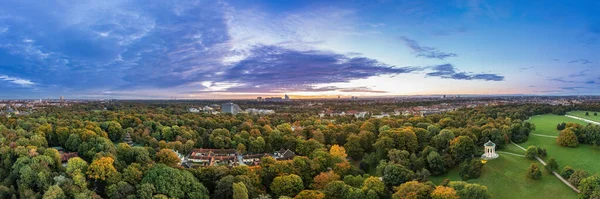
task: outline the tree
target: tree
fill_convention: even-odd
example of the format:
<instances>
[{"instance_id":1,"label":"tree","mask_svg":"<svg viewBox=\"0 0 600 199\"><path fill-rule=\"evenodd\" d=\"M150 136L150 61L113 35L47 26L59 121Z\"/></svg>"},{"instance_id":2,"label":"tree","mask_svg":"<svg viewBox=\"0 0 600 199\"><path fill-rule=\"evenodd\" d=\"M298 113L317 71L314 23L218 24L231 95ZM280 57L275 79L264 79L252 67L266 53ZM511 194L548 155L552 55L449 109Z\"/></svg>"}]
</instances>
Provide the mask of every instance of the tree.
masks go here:
<instances>
[{"instance_id":1,"label":"tree","mask_svg":"<svg viewBox=\"0 0 600 199\"><path fill-rule=\"evenodd\" d=\"M53 185L55 186L50 186L48 190L44 193L43 198L44 199L65 199L67 198L65 194L61 188L57 185Z\"/></svg>"},{"instance_id":2,"label":"tree","mask_svg":"<svg viewBox=\"0 0 600 199\"><path fill-rule=\"evenodd\" d=\"M330 154L335 158L345 159L347 156L346 151L343 147L336 144L337 145L333 145L330 149Z\"/></svg>"},{"instance_id":3,"label":"tree","mask_svg":"<svg viewBox=\"0 0 600 199\"><path fill-rule=\"evenodd\" d=\"M340 176L332 171L328 171L330 172L323 172L316 176L314 178L312 186L315 189L323 189L329 182L336 181L340 180Z\"/></svg>"},{"instance_id":4,"label":"tree","mask_svg":"<svg viewBox=\"0 0 600 199\"><path fill-rule=\"evenodd\" d=\"M569 166L565 166L561 172L560 174L563 178L567 179L573 174L575 170L571 167Z\"/></svg>"},{"instance_id":5,"label":"tree","mask_svg":"<svg viewBox=\"0 0 600 199\"><path fill-rule=\"evenodd\" d=\"M209 198L208 191L189 171L174 169L163 164L156 165L146 172L140 184L148 183L154 185L156 194L163 194L171 198L192 198L207 199Z\"/></svg>"},{"instance_id":6,"label":"tree","mask_svg":"<svg viewBox=\"0 0 600 199\"><path fill-rule=\"evenodd\" d=\"M572 175L568 178L568 182L572 184L573 186L578 187L580 183L580 181L590 176L589 173L581 169L578 169L574 171Z\"/></svg>"},{"instance_id":7,"label":"tree","mask_svg":"<svg viewBox=\"0 0 600 199\"><path fill-rule=\"evenodd\" d=\"M136 194L137 195L139 199L151 199L156 190L154 186L155 185L153 185L149 183L145 183L138 186Z\"/></svg>"},{"instance_id":8,"label":"tree","mask_svg":"<svg viewBox=\"0 0 600 199\"><path fill-rule=\"evenodd\" d=\"M589 116L589 112L585 112L585 116Z\"/></svg>"},{"instance_id":9,"label":"tree","mask_svg":"<svg viewBox=\"0 0 600 199\"><path fill-rule=\"evenodd\" d=\"M530 146L526 149L525 156L528 158L532 160L539 155L537 153L538 151L538 150L536 146Z\"/></svg>"},{"instance_id":10,"label":"tree","mask_svg":"<svg viewBox=\"0 0 600 199\"><path fill-rule=\"evenodd\" d=\"M293 198L296 199L323 199L325 198L325 194L322 192L318 190L304 190L302 191Z\"/></svg>"},{"instance_id":11,"label":"tree","mask_svg":"<svg viewBox=\"0 0 600 199\"><path fill-rule=\"evenodd\" d=\"M248 191L244 183L242 182L238 182L233 184L233 199L247 199L249 198L248 193Z\"/></svg>"},{"instance_id":12,"label":"tree","mask_svg":"<svg viewBox=\"0 0 600 199\"><path fill-rule=\"evenodd\" d=\"M477 184L471 184L461 181L452 181L454 182L449 182L448 187L455 189L459 197L462 198L471 199L469 198L478 199L487 199L491 198L491 196L486 186L481 185Z\"/></svg>"},{"instance_id":13,"label":"tree","mask_svg":"<svg viewBox=\"0 0 600 199\"><path fill-rule=\"evenodd\" d=\"M592 176L588 177L581 180L579 187L580 192L579 194L579 198L583 199L594 198L600 198L600 178L597 174Z\"/></svg>"},{"instance_id":14,"label":"tree","mask_svg":"<svg viewBox=\"0 0 600 199\"><path fill-rule=\"evenodd\" d=\"M550 173L559 169L559 166L557 162L554 158L549 158L547 162L547 165L545 165L545 169Z\"/></svg>"},{"instance_id":15,"label":"tree","mask_svg":"<svg viewBox=\"0 0 600 199\"><path fill-rule=\"evenodd\" d=\"M466 136L459 136L450 141L450 146L451 152L454 157L456 161L463 161L472 158L473 156L476 152L476 150L474 142L470 137Z\"/></svg>"},{"instance_id":16,"label":"tree","mask_svg":"<svg viewBox=\"0 0 600 199\"><path fill-rule=\"evenodd\" d=\"M75 158L72 158L67 161L66 172L66 173L70 175L77 170L79 170L79 172L84 173L86 172L88 167L88 163L84 160L78 157L73 157Z\"/></svg>"},{"instance_id":17,"label":"tree","mask_svg":"<svg viewBox=\"0 0 600 199\"><path fill-rule=\"evenodd\" d=\"M410 180L410 179L414 174L412 171L399 164L392 164L380 165L385 163L381 163L378 167L378 171L382 174L383 182L389 187L397 186Z\"/></svg>"},{"instance_id":18,"label":"tree","mask_svg":"<svg viewBox=\"0 0 600 199\"><path fill-rule=\"evenodd\" d=\"M169 149L161 149L156 155L156 160L158 163L162 163L169 166L174 166L178 165L181 161L177 155L173 150Z\"/></svg>"},{"instance_id":19,"label":"tree","mask_svg":"<svg viewBox=\"0 0 600 199\"><path fill-rule=\"evenodd\" d=\"M475 179L479 178L481 174L481 170L483 166L483 164L480 160L476 159L472 159L472 160L461 163L460 168L459 174L464 181L471 179Z\"/></svg>"},{"instance_id":20,"label":"tree","mask_svg":"<svg viewBox=\"0 0 600 199\"><path fill-rule=\"evenodd\" d=\"M385 193L385 185L380 178L371 176L364 181L361 190L365 193L372 191L376 193L380 196L384 195Z\"/></svg>"},{"instance_id":21,"label":"tree","mask_svg":"<svg viewBox=\"0 0 600 199\"><path fill-rule=\"evenodd\" d=\"M454 189L450 187L441 186L437 186L432 192L431 194L431 198L434 199L459 199L459 197Z\"/></svg>"},{"instance_id":22,"label":"tree","mask_svg":"<svg viewBox=\"0 0 600 199\"><path fill-rule=\"evenodd\" d=\"M429 199L431 194L435 188L435 187L436 186L429 182L427 183L423 183L416 181L412 181L405 183L396 188L396 191L392 196L393 199Z\"/></svg>"},{"instance_id":23,"label":"tree","mask_svg":"<svg viewBox=\"0 0 600 199\"><path fill-rule=\"evenodd\" d=\"M107 193L110 199L117 199L126 198L130 195L132 195L136 192L135 187L132 186L126 182L121 181L116 184L110 185L107 189Z\"/></svg>"},{"instance_id":24,"label":"tree","mask_svg":"<svg viewBox=\"0 0 600 199\"><path fill-rule=\"evenodd\" d=\"M560 131L564 130L566 127L566 123L564 122L557 124L557 128L556 129Z\"/></svg>"},{"instance_id":25,"label":"tree","mask_svg":"<svg viewBox=\"0 0 600 199\"><path fill-rule=\"evenodd\" d=\"M429 167L429 171L431 171L432 175L437 176L435 175L440 175L446 172L446 169L443 157L442 157L435 151L431 151L427 157L427 163Z\"/></svg>"},{"instance_id":26,"label":"tree","mask_svg":"<svg viewBox=\"0 0 600 199\"><path fill-rule=\"evenodd\" d=\"M537 164L536 163L532 163L528 169L527 172L527 177L532 179L537 180L541 179L541 172Z\"/></svg>"},{"instance_id":27,"label":"tree","mask_svg":"<svg viewBox=\"0 0 600 199\"><path fill-rule=\"evenodd\" d=\"M270 187L270 188L276 196L287 196L292 197L296 195L301 191L304 189L303 183L301 178L298 175L292 174L289 175L281 176L276 177L273 181Z\"/></svg>"},{"instance_id":28,"label":"tree","mask_svg":"<svg viewBox=\"0 0 600 199\"><path fill-rule=\"evenodd\" d=\"M221 178L217 183L214 191L211 198L226 199L232 198L233 194L233 188L234 178L232 175L228 175L228 176Z\"/></svg>"},{"instance_id":29,"label":"tree","mask_svg":"<svg viewBox=\"0 0 600 199\"><path fill-rule=\"evenodd\" d=\"M564 147L576 147L578 144L578 139L575 134L571 129L565 129L560 132L558 137L557 140L557 144Z\"/></svg>"},{"instance_id":30,"label":"tree","mask_svg":"<svg viewBox=\"0 0 600 199\"><path fill-rule=\"evenodd\" d=\"M594 112L594 116L598 116L598 113L596 112Z\"/></svg>"},{"instance_id":31,"label":"tree","mask_svg":"<svg viewBox=\"0 0 600 199\"><path fill-rule=\"evenodd\" d=\"M101 158L94 160L90 166L88 168L86 173L90 179L98 180L102 180L103 181L116 174L118 172L117 171L113 164L114 160L110 157L101 157Z\"/></svg>"}]
</instances>

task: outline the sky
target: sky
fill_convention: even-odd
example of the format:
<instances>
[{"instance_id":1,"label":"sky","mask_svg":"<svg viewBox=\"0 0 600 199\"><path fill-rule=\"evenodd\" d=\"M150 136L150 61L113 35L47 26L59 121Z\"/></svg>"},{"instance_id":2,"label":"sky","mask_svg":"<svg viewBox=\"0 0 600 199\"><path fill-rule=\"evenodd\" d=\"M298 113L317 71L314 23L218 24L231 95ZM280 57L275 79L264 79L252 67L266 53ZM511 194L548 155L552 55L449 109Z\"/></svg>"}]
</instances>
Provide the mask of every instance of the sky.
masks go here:
<instances>
[{"instance_id":1,"label":"sky","mask_svg":"<svg viewBox=\"0 0 600 199\"><path fill-rule=\"evenodd\" d=\"M443 0L439 1L377 0L282 1L276 0L228 1L224 0L104 1L65 0L58 1L0 0L0 99L55 99L63 96L68 99L232 99L289 95L293 98L352 96L449 95L463 94L490 95L524 94L529 95L600 95L600 1L585 0L575 1L525 1Z\"/></svg>"}]
</instances>

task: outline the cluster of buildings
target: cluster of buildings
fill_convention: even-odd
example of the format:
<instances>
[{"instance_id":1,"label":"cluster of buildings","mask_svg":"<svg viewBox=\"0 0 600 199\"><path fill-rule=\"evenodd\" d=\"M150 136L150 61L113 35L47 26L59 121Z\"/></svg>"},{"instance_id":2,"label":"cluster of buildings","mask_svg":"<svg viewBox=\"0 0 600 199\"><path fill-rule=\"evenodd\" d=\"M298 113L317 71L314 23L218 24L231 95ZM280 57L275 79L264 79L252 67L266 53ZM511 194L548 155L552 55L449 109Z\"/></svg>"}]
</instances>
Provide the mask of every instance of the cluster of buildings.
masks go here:
<instances>
[{"instance_id":1,"label":"cluster of buildings","mask_svg":"<svg viewBox=\"0 0 600 199\"><path fill-rule=\"evenodd\" d=\"M288 149L281 149L272 153L243 154L239 153L234 149L201 149L195 149L186 157L182 158L182 165L189 168L195 167L206 166L225 166L248 165L256 165L260 164L261 158L267 156L271 156L278 160L288 160L292 159L296 156L294 152Z\"/></svg>"},{"instance_id":2,"label":"cluster of buildings","mask_svg":"<svg viewBox=\"0 0 600 199\"><path fill-rule=\"evenodd\" d=\"M269 97L265 98L261 97L257 97L257 99L256 100L260 102L278 102L289 101L290 99L288 95L286 94L285 93L284 97Z\"/></svg>"},{"instance_id":3,"label":"cluster of buildings","mask_svg":"<svg viewBox=\"0 0 600 199\"><path fill-rule=\"evenodd\" d=\"M272 114L276 112L273 110L267 109L263 109L249 108L245 110L241 109L238 105L230 102L219 105L215 104L209 106L205 106L202 108L189 108L188 111L192 113L198 113L202 112L203 113L214 114L225 113L223 114L229 113L235 115L239 113L258 114Z\"/></svg>"}]
</instances>

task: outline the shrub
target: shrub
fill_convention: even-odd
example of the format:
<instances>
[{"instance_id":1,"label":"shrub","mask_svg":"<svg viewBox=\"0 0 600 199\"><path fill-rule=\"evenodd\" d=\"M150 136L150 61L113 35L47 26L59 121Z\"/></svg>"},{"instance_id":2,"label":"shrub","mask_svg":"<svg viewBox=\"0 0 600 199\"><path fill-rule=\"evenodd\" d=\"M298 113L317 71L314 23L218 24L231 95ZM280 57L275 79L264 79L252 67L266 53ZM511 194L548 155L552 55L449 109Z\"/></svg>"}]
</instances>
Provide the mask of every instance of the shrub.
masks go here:
<instances>
[{"instance_id":1,"label":"shrub","mask_svg":"<svg viewBox=\"0 0 600 199\"><path fill-rule=\"evenodd\" d=\"M572 130L568 129L566 129L561 131L558 138L557 139L557 144L564 147L576 147L578 144L578 140L575 134Z\"/></svg>"},{"instance_id":2,"label":"shrub","mask_svg":"<svg viewBox=\"0 0 600 199\"><path fill-rule=\"evenodd\" d=\"M527 177L532 179L537 180L541 179L541 172L537 164L536 163L532 163L528 169L527 173Z\"/></svg>"},{"instance_id":3,"label":"shrub","mask_svg":"<svg viewBox=\"0 0 600 199\"><path fill-rule=\"evenodd\" d=\"M574 173L574 169L573 168L569 166L565 166L561 172L560 174L563 178L567 179Z\"/></svg>"},{"instance_id":4,"label":"shrub","mask_svg":"<svg viewBox=\"0 0 600 199\"><path fill-rule=\"evenodd\" d=\"M460 166L460 169L459 174L463 180L475 179L479 178L481 174L481 170L483 166L483 163L477 159L471 159L473 160L463 162Z\"/></svg>"}]
</instances>

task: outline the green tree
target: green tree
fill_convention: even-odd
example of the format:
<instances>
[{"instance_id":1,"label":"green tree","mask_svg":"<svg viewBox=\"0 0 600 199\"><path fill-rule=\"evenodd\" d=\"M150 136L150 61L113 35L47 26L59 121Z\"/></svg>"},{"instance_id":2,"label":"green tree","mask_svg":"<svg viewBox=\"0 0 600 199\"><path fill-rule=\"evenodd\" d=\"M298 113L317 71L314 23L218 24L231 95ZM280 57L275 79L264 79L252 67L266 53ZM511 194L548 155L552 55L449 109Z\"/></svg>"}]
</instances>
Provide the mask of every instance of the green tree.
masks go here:
<instances>
[{"instance_id":1,"label":"green tree","mask_svg":"<svg viewBox=\"0 0 600 199\"><path fill-rule=\"evenodd\" d=\"M573 174L575 170L571 167L569 166L565 166L561 172L560 174L563 178L567 179Z\"/></svg>"},{"instance_id":2,"label":"green tree","mask_svg":"<svg viewBox=\"0 0 600 199\"><path fill-rule=\"evenodd\" d=\"M547 162L547 165L545 165L545 169L550 173L554 172L552 171L557 171L559 168L559 166L557 162L554 158L549 158Z\"/></svg>"},{"instance_id":3,"label":"green tree","mask_svg":"<svg viewBox=\"0 0 600 199\"><path fill-rule=\"evenodd\" d=\"M476 150L474 142L470 137L466 136L459 136L450 141L450 146L451 152L455 159L455 160L460 162L472 158L476 152Z\"/></svg>"},{"instance_id":4,"label":"green tree","mask_svg":"<svg viewBox=\"0 0 600 199\"><path fill-rule=\"evenodd\" d=\"M139 185L137 189L136 194L139 199L151 199L154 194L156 189L155 189L154 185L153 185L149 183L146 183Z\"/></svg>"},{"instance_id":5,"label":"green tree","mask_svg":"<svg viewBox=\"0 0 600 199\"><path fill-rule=\"evenodd\" d=\"M460 177L461 175L462 180L476 179L480 177L483 164L480 160L476 159L472 159L472 160L461 163L459 173Z\"/></svg>"},{"instance_id":6,"label":"green tree","mask_svg":"<svg viewBox=\"0 0 600 199\"><path fill-rule=\"evenodd\" d=\"M244 183L240 182L233 184L233 199L247 199L249 198L248 193L248 191Z\"/></svg>"},{"instance_id":7,"label":"green tree","mask_svg":"<svg viewBox=\"0 0 600 199\"><path fill-rule=\"evenodd\" d=\"M581 181L582 180L590 176L591 175L587 172L581 169L578 169L574 171L572 175L568 178L568 182L572 184L573 186L578 187Z\"/></svg>"},{"instance_id":8,"label":"green tree","mask_svg":"<svg viewBox=\"0 0 600 199\"><path fill-rule=\"evenodd\" d=\"M65 194L61 188L57 185L53 185L55 186L50 186L48 190L44 193L43 198L44 199L65 199L67 198Z\"/></svg>"},{"instance_id":9,"label":"green tree","mask_svg":"<svg viewBox=\"0 0 600 199\"><path fill-rule=\"evenodd\" d=\"M600 177L597 175L592 175L594 176L587 177L581 180L579 184L579 190L582 191L578 194L580 199L596 198L600 198Z\"/></svg>"},{"instance_id":10,"label":"green tree","mask_svg":"<svg viewBox=\"0 0 600 199\"><path fill-rule=\"evenodd\" d=\"M560 132L558 137L557 140L557 144L564 147L576 147L578 144L578 139L575 134L571 129L565 129Z\"/></svg>"},{"instance_id":11,"label":"green tree","mask_svg":"<svg viewBox=\"0 0 600 199\"><path fill-rule=\"evenodd\" d=\"M370 191L372 191L376 193L380 196L383 196L385 193L385 185L380 178L371 176L373 177L366 178L361 189L364 193L366 193Z\"/></svg>"},{"instance_id":12,"label":"green tree","mask_svg":"<svg viewBox=\"0 0 600 199\"><path fill-rule=\"evenodd\" d=\"M136 190L134 189L136 188L126 182L121 181L116 184L115 184L108 186L107 191L109 198L113 199L117 199L126 198L131 195L134 195Z\"/></svg>"},{"instance_id":13,"label":"green tree","mask_svg":"<svg viewBox=\"0 0 600 199\"><path fill-rule=\"evenodd\" d=\"M383 182L389 187L397 186L405 182L409 181L414 174L412 171L399 164L389 164L381 163L378 167L378 172L382 173ZM381 165L381 164L385 164L386 165Z\"/></svg>"},{"instance_id":14,"label":"green tree","mask_svg":"<svg viewBox=\"0 0 600 199\"><path fill-rule=\"evenodd\" d=\"M178 165L181 161L177 155L173 150L169 149L161 149L156 155L156 160L158 163L162 163L169 166L174 166Z\"/></svg>"},{"instance_id":15,"label":"green tree","mask_svg":"<svg viewBox=\"0 0 600 199\"><path fill-rule=\"evenodd\" d=\"M393 199L429 199L431 194L435 188L434 184L430 182L426 183L422 183L417 181L412 181L402 184L395 189L396 191L392 196Z\"/></svg>"},{"instance_id":16,"label":"green tree","mask_svg":"<svg viewBox=\"0 0 600 199\"><path fill-rule=\"evenodd\" d=\"M477 184L470 184L463 181L452 181L454 182L449 182L448 187L454 188L460 198L471 199L469 198L476 199L487 199L491 198L491 196L486 186L481 185Z\"/></svg>"},{"instance_id":17,"label":"green tree","mask_svg":"<svg viewBox=\"0 0 600 199\"><path fill-rule=\"evenodd\" d=\"M304 187L302 180L299 176L294 174L289 174L291 175L280 176L276 177L270 187L270 188L276 196L287 196L292 197L296 195L305 188Z\"/></svg>"},{"instance_id":18,"label":"green tree","mask_svg":"<svg viewBox=\"0 0 600 199\"><path fill-rule=\"evenodd\" d=\"M532 179L537 180L541 179L541 172L537 164L536 163L532 163L528 169L527 172L527 177Z\"/></svg>"},{"instance_id":19,"label":"green tree","mask_svg":"<svg viewBox=\"0 0 600 199\"><path fill-rule=\"evenodd\" d=\"M70 175L77 170L78 170L82 173L84 173L86 172L89 165L88 164L86 161L78 157L73 157L75 158L72 158L67 161L66 172L66 173Z\"/></svg>"},{"instance_id":20,"label":"green tree","mask_svg":"<svg viewBox=\"0 0 600 199\"><path fill-rule=\"evenodd\" d=\"M188 171L175 169L162 164L156 165L146 172L142 180L141 184L148 183L154 185L156 194L163 194L169 197L178 198L192 198L207 199L209 198L208 191L202 184L198 182L196 178L190 173Z\"/></svg>"}]
</instances>

